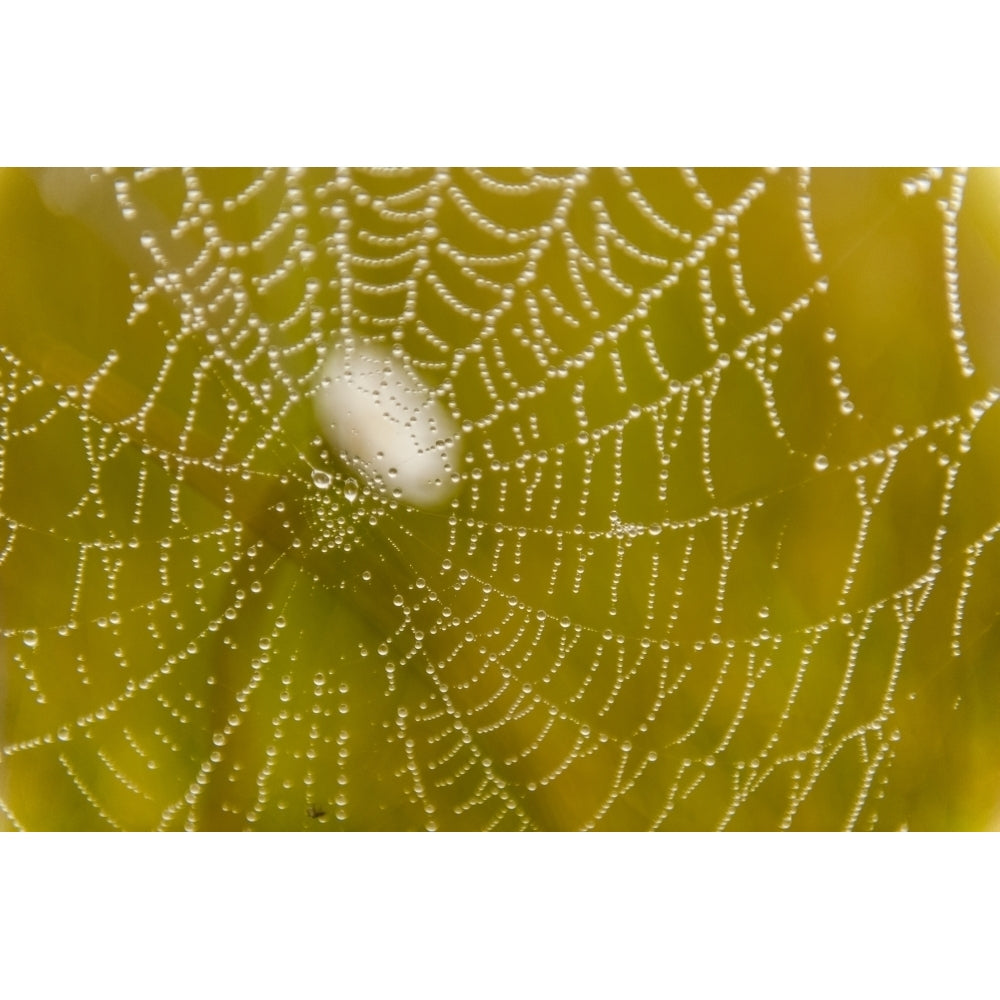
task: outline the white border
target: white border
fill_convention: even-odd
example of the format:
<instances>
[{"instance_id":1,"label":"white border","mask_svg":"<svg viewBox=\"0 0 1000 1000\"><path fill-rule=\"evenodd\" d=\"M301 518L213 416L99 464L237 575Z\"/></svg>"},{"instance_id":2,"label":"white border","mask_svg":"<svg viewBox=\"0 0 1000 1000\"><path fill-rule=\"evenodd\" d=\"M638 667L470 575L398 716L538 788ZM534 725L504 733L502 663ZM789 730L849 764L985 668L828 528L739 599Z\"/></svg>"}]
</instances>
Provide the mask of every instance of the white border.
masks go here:
<instances>
[{"instance_id":1,"label":"white border","mask_svg":"<svg viewBox=\"0 0 1000 1000\"><path fill-rule=\"evenodd\" d=\"M291 0L229 4L184 0L148 7L104 0L84 4L18 4L0 17L0 84L4 97L0 129L0 161L7 164L104 162L231 163L287 162L398 163L639 162L882 164L940 159L977 164L997 162L995 32L971 0L954 0L932 15L911 4L846 0L810 7L778 0L652 4L623 0L601 5L523 0L474 5L444 0L347 5Z\"/></svg>"},{"instance_id":2,"label":"white border","mask_svg":"<svg viewBox=\"0 0 1000 1000\"><path fill-rule=\"evenodd\" d=\"M14 835L3 839L4 904L0 911L5 990L12 996L249 996L464 997L766 996L776 998L878 996L973 996L996 990L994 910L1000 879L994 835L914 835L383 835L324 837L301 835L109 835Z\"/></svg>"}]
</instances>

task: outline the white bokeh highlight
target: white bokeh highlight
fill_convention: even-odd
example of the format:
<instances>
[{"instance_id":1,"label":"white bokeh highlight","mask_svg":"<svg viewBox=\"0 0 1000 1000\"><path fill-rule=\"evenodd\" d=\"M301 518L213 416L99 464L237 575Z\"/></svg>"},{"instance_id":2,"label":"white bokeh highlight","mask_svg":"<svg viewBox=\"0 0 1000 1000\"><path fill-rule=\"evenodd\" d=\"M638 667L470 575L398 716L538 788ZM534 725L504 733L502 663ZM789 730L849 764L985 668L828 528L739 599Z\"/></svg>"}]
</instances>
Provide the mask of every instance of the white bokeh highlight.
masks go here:
<instances>
[{"instance_id":1,"label":"white bokeh highlight","mask_svg":"<svg viewBox=\"0 0 1000 1000\"><path fill-rule=\"evenodd\" d=\"M459 440L456 422L427 386L403 366L403 361L376 345L351 343L338 348L324 364L315 398L315 412L324 435L339 457L361 476L396 499L415 506L434 507L450 498L455 492Z\"/></svg>"}]
</instances>

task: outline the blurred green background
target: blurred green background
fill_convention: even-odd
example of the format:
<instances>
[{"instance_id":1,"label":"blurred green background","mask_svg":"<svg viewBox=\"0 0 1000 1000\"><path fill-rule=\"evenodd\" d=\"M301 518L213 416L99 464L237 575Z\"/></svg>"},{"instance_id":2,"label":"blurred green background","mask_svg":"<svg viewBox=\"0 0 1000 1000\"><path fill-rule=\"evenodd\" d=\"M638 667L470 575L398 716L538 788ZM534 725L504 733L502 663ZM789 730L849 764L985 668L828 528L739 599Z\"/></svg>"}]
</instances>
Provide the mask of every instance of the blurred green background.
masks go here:
<instances>
[{"instance_id":1,"label":"blurred green background","mask_svg":"<svg viewBox=\"0 0 1000 1000\"><path fill-rule=\"evenodd\" d=\"M0 703L0 821L7 829L692 829L993 829L1000 818L998 611L1000 468L1000 175L995 171L839 170L801 171L568 171L163 172L7 171L0 175ZM311 404L325 351L348 339L386 351L448 405L461 429L454 495L436 508L410 507L323 440ZM329 490L315 485L314 468L333 477Z\"/></svg>"}]
</instances>

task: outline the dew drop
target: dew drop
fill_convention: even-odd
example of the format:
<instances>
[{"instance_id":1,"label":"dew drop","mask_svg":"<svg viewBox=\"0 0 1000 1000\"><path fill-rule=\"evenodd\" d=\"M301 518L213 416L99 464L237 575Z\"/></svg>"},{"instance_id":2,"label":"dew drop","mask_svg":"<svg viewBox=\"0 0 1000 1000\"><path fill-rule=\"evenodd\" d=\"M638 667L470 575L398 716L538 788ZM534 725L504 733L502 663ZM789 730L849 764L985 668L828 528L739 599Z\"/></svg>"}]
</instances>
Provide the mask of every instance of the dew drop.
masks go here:
<instances>
[{"instance_id":1,"label":"dew drop","mask_svg":"<svg viewBox=\"0 0 1000 1000\"><path fill-rule=\"evenodd\" d=\"M32 649L38 646L38 636L36 630L28 630L23 633L22 639L25 646Z\"/></svg>"},{"instance_id":2,"label":"dew drop","mask_svg":"<svg viewBox=\"0 0 1000 1000\"><path fill-rule=\"evenodd\" d=\"M348 478L344 484L343 493L346 500L352 503L357 499L359 491L357 481L352 478Z\"/></svg>"},{"instance_id":3,"label":"dew drop","mask_svg":"<svg viewBox=\"0 0 1000 1000\"><path fill-rule=\"evenodd\" d=\"M815 471L825 471L829 466L829 460L825 455L819 454L814 459L813 464Z\"/></svg>"},{"instance_id":4,"label":"dew drop","mask_svg":"<svg viewBox=\"0 0 1000 1000\"><path fill-rule=\"evenodd\" d=\"M327 472L320 469L313 469L312 474L312 479L315 486L319 489L324 490L329 489L332 483L332 476Z\"/></svg>"}]
</instances>

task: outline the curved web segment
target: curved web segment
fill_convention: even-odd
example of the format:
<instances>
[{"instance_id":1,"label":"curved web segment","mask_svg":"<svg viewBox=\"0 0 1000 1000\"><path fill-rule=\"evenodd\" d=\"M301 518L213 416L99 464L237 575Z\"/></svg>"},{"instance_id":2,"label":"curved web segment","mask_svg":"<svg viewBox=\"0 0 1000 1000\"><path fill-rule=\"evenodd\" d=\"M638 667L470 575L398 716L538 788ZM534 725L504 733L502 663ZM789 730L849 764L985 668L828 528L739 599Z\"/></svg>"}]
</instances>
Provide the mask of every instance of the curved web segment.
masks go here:
<instances>
[{"instance_id":1,"label":"curved web segment","mask_svg":"<svg viewBox=\"0 0 1000 1000\"><path fill-rule=\"evenodd\" d=\"M998 353L993 343L995 252L978 221L992 178L960 171L263 171L50 172L17 194L45 228L44 254L23 264L20 285L57 304L5 315L1 350L0 583L5 682L0 806L9 827L232 828L837 828L978 823L933 785L934 767L969 768L982 707L995 620Z\"/></svg>"}]
</instances>

